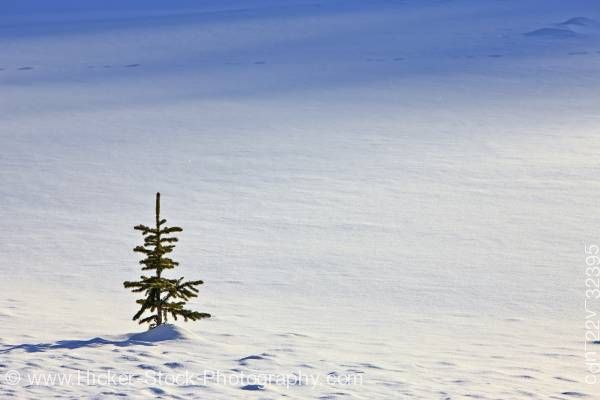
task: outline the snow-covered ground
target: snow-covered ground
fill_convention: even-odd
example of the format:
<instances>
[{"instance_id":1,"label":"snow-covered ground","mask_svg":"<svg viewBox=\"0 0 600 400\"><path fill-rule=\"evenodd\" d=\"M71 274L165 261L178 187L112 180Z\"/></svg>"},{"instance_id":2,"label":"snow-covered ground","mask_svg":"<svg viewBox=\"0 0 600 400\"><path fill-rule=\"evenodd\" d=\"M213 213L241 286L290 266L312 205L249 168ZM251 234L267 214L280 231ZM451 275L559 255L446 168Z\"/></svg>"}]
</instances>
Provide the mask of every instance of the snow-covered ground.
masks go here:
<instances>
[{"instance_id":1,"label":"snow-covered ground","mask_svg":"<svg viewBox=\"0 0 600 400\"><path fill-rule=\"evenodd\" d=\"M600 243L600 8L595 0L341 0L111 1L25 0L0 2L0 398L60 398L347 399L567 399L600 395L600 385L587 385L584 352L585 245ZM155 191L161 191L163 216L184 229L174 255L181 263L179 274L206 281L193 308L215 315L209 320L166 327L149 337L132 319L135 298L121 283L138 277L137 256L130 250L141 241L133 225L152 222ZM242 375L263 378L302 376L300 384L236 382ZM132 377L130 383L98 384L110 373ZM193 381L157 382L158 373L170 378L193 374ZM72 376L62 384L30 381L50 376ZM203 372L222 375L202 380Z\"/></svg>"}]
</instances>

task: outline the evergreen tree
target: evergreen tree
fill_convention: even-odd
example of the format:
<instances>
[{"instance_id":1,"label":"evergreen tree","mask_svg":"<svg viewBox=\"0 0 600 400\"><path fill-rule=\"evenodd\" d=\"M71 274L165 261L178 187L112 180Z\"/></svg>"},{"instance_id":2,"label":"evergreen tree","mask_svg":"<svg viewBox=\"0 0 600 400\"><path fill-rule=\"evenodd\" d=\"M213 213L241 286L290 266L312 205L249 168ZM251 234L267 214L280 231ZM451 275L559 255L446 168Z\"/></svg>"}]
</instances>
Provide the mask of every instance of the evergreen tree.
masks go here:
<instances>
[{"instance_id":1,"label":"evergreen tree","mask_svg":"<svg viewBox=\"0 0 600 400\"><path fill-rule=\"evenodd\" d=\"M200 280L183 282L184 278L170 279L163 276L163 271L172 269L180 264L167 256L175 247L174 243L179 240L171 234L182 231L181 227L166 227L166 219L160 219L160 193L156 193L155 227L151 228L144 225L138 225L133 228L140 231L144 237L144 244L134 248L134 252L141 253L146 257L139 263L143 265L142 271L151 271L155 274L151 276L142 275L139 281L132 282L128 281L124 282L124 288L131 288L133 293L143 292L145 297L136 301L142 308L133 316L133 320L138 320L147 310L153 314L139 320L139 324L150 323L150 329L167 322L168 313L176 320L181 316L186 322L188 319L193 321L210 317L210 314L193 311L183 308L190 298L197 297L198 289L195 287L204 283Z\"/></svg>"}]
</instances>

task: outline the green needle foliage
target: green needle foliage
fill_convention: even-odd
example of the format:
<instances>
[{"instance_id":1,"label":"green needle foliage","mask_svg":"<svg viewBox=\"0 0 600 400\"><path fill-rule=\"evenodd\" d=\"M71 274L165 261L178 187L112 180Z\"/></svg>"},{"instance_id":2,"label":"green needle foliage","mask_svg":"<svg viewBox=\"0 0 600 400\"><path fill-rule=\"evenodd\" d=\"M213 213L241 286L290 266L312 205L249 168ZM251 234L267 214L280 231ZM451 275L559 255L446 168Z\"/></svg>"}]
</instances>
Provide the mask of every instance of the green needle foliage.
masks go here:
<instances>
[{"instance_id":1,"label":"green needle foliage","mask_svg":"<svg viewBox=\"0 0 600 400\"><path fill-rule=\"evenodd\" d=\"M167 256L175 247L174 243L179 240L171 234L182 231L181 227L166 227L166 219L160 219L160 193L156 193L156 217L154 229L144 225L138 225L133 228L140 231L144 237L144 244L134 248L134 252L141 253L146 257L139 263L143 265L142 271L152 271L154 275L148 276L142 275L139 281L124 281L124 288L131 288L134 293L144 292L144 298L135 301L141 306L139 311L133 316L133 320L139 320L140 324L149 323L151 328L166 323L169 313L176 321L179 316L186 320L197 320L210 317L210 314L193 311L183 308L189 299L197 296L198 291L196 287L204 283L200 280L184 282L184 278L174 279L163 277L163 271L175 268L179 263ZM147 310L152 314L140 319Z\"/></svg>"}]
</instances>

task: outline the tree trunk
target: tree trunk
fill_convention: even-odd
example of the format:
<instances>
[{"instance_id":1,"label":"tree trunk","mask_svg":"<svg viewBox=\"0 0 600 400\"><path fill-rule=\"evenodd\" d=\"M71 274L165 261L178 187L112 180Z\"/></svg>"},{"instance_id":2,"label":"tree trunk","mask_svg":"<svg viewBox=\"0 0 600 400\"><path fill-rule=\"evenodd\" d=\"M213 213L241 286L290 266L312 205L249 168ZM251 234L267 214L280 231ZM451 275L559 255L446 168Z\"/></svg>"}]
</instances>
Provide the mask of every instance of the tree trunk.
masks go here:
<instances>
[{"instance_id":1,"label":"tree trunk","mask_svg":"<svg viewBox=\"0 0 600 400\"><path fill-rule=\"evenodd\" d=\"M158 303L157 310L157 316L156 320L157 322L157 326L161 325L163 323L162 318L162 306L160 302L161 300L160 291L158 291L157 298Z\"/></svg>"},{"instance_id":2,"label":"tree trunk","mask_svg":"<svg viewBox=\"0 0 600 400\"><path fill-rule=\"evenodd\" d=\"M160 243L160 193L156 193L156 206L155 210L156 218L156 231L157 245L160 249L161 244ZM157 308L156 323L157 327L163 323L162 318L161 292L158 288L156 297L157 304ZM158 279L161 277L161 270L159 266L156 271Z\"/></svg>"}]
</instances>

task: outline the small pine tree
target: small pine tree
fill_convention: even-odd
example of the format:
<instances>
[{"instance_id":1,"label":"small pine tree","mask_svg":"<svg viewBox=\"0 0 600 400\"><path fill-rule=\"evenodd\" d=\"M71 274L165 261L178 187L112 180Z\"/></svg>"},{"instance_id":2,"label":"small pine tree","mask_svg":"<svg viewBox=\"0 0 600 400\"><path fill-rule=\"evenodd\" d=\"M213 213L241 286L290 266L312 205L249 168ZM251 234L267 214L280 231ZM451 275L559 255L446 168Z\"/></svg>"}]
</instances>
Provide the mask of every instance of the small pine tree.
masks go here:
<instances>
[{"instance_id":1,"label":"small pine tree","mask_svg":"<svg viewBox=\"0 0 600 400\"><path fill-rule=\"evenodd\" d=\"M210 317L210 314L193 311L183 308L190 298L197 297L198 290L196 286L203 284L202 280L184 282L182 277L178 279L170 279L162 276L164 270L170 270L180 264L166 256L172 252L178 239L170 234L183 231L181 227L166 227L166 219L160 219L160 193L156 193L156 216L154 229L144 225L138 225L133 228L140 231L144 237L144 244L134 248L134 252L141 253L146 256L141 262L143 271L154 271L154 276L141 276L140 281L124 281L124 288L131 288L134 293L143 292L145 297L136 301L142 308L133 316L133 320L138 320L147 310L153 314L138 321L140 324L149 323L151 328L158 326L167 322L167 317L169 313L176 321L179 316L186 320L197 320Z\"/></svg>"}]
</instances>

